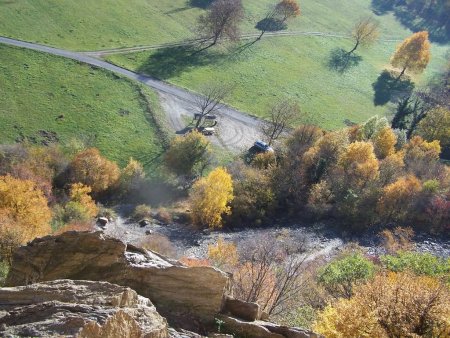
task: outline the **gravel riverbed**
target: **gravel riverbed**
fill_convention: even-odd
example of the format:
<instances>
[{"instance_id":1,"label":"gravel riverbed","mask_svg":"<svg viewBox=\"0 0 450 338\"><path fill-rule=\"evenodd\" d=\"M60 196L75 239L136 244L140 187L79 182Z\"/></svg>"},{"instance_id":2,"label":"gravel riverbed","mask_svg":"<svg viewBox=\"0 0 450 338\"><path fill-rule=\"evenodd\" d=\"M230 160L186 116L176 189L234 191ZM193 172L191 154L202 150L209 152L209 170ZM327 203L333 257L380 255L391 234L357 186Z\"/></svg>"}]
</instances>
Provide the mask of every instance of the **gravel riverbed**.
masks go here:
<instances>
[{"instance_id":1,"label":"gravel riverbed","mask_svg":"<svg viewBox=\"0 0 450 338\"><path fill-rule=\"evenodd\" d=\"M355 239L344 238L332 230L327 230L326 225L316 224L314 226L298 225L283 226L279 225L263 228L250 228L233 231L226 230L214 231L200 231L186 225L173 223L165 224L155 221L144 227L119 216L115 221L110 222L104 230L106 234L137 245L148 236L157 234L164 235L172 244L176 251L176 257L185 256L195 258L203 258L207 256L208 245L215 244L220 237L228 241L235 242L238 246L249 239L262 235L266 238L274 241L288 236L294 241L304 244L307 254L313 257L321 256L329 258L337 253L348 242L355 241L367 250L368 255L376 255L384 253L384 249L380 247L376 236L364 235ZM429 252L442 257L450 257L450 241L420 234L415 237L416 250L422 252Z\"/></svg>"}]
</instances>

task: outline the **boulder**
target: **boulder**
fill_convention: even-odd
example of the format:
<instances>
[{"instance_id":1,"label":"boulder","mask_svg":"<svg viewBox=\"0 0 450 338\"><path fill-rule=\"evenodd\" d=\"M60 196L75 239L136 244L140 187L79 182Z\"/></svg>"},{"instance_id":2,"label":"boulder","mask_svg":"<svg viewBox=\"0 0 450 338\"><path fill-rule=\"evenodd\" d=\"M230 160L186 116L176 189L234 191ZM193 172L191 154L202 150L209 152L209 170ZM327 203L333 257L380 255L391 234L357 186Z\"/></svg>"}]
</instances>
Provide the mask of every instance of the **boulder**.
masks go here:
<instances>
[{"instance_id":1,"label":"boulder","mask_svg":"<svg viewBox=\"0 0 450 338\"><path fill-rule=\"evenodd\" d=\"M256 321L247 321L224 315L218 315L217 318L223 321L223 327L226 332L232 333L235 335L244 337L249 338L286 338L283 335L276 333L271 332L270 330L265 327L260 323Z\"/></svg>"},{"instance_id":2,"label":"boulder","mask_svg":"<svg viewBox=\"0 0 450 338\"><path fill-rule=\"evenodd\" d=\"M133 337L164 338L169 337L167 323L165 319L158 314L155 308L148 299L140 296L132 289L104 282L58 280L34 285L0 289L0 336L5 337L28 336L48 337L52 336L65 337L95 338L100 337Z\"/></svg>"},{"instance_id":3,"label":"boulder","mask_svg":"<svg viewBox=\"0 0 450 338\"><path fill-rule=\"evenodd\" d=\"M211 267L187 267L178 262L170 260L156 253L126 244L119 240L107 236L100 232L67 232L57 236L49 236L37 239L16 250L13 257L13 263L6 282L7 286L27 285L31 283L61 279L104 281L132 288L139 294L150 299L155 305L159 312L176 326L180 319L189 318L188 323L213 323L215 314L221 311L224 294L230 294L230 279L228 274ZM195 330L195 328L182 326L186 328Z\"/></svg>"},{"instance_id":4,"label":"boulder","mask_svg":"<svg viewBox=\"0 0 450 338\"><path fill-rule=\"evenodd\" d=\"M206 338L206 337L193 332L188 331L183 329L176 330L172 328L169 328L169 337L172 338Z\"/></svg>"},{"instance_id":5,"label":"boulder","mask_svg":"<svg viewBox=\"0 0 450 338\"><path fill-rule=\"evenodd\" d=\"M149 225L150 223L150 221L146 219L143 219L141 220L137 223L141 226L139 227L144 227Z\"/></svg>"},{"instance_id":6,"label":"boulder","mask_svg":"<svg viewBox=\"0 0 450 338\"><path fill-rule=\"evenodd\" d=\"M225 299L224 305L222 311L225 314L230 314L235 317L243 319L249 321L253 321L259 319L260 313L260 306L256 303L247 302L240 300L227 296Z\"/></svg>"},{"instance_id":7,"label":"boulder","mask_svg":"<svg viewBox=\"0 0 450 338\"><path fill-rule=\"evenodd\" d=\"M250 338L322 338L324 337L311 331L299 328L288 327L279 325L264 321L247 321L222 314L217 316L217 318L223 321L223 326L226 331L239 336Z\"/></svg>"},{"instance_id":8,"label":"boulder","mask_svg":"<svg viewBox=\"0 0 450 338\"><path fill-rule=\"evenodd\" d=\"M97 220L97 224L102 227L105 227L109 222L108 218L104 217L99 217Z\"/></svg>"}]
</instances>

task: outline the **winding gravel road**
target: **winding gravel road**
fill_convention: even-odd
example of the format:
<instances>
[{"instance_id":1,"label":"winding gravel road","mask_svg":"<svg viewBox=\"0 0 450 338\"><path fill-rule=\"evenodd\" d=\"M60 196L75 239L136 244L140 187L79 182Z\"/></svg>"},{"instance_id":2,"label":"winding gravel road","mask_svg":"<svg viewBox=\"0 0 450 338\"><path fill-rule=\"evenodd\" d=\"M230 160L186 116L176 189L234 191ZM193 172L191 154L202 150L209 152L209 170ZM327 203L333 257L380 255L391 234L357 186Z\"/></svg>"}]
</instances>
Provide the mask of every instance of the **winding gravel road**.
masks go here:
<instances>
[{"instance_id":1,"label":"winding gravel road","mask_svg":"<svg viewBox=\"0 0 450 338\"><path fill-rule=\"evenodd\" d=\"M175 132L181 132L186 125L186 120L192 119L194 112L193 105L197 94L150 77L135 73L83 53L65 50L3 37L0 37L0 43L47 53L71 59L117 73L144 84L156 91L160 96L161 100L161 104L166 113L169 123ZM234 152L239 152L250 147L256 139L260 137L258 129L261 120L226 106L221 109L219 114L220 120L217 129L217 135L212 138L213 143L223 147L228 150Z\"/></svg>"}]
</instances>

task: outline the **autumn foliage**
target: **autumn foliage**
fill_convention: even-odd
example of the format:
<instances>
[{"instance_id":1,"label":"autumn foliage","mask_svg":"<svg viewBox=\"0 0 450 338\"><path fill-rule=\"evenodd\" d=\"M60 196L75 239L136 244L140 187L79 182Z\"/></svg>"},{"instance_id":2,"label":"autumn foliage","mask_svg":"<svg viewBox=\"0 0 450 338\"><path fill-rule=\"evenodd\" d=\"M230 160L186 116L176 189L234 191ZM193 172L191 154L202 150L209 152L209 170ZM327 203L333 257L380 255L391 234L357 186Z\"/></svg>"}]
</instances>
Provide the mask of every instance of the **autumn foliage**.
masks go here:
<instances>
[{"instance_id":1,"label":"autumn foliage","mask_svg":"<svg viewBox=\"0 0 450 338\"><path fill-rule=\"evenodd\" d=\"M231 212L229 205L233 198L233 189L232 178L224 168L218 167L208 175L208 176L197 181L192 188L190 199L192 207L192 216L194 224L201 226L207 226L213 228L222 226L222 216Z\"/></svg>"},{"instance_id":2,"label":"autumn foliage","mask_svg":"<svg viewBox=\"0 0 450 338\"><path fill-rule=\"evenodd\" d=\"M208 257L211 262L217 267L223 269L229 269L235 266L238 262L238 256L237 249L235 244L231 242L226 242L221 236L215 245L208 245Z\"/></svg>"},{"instance_id":3,"label":"autumn foliage","mask_svg":"<svg viewBox=\"0 0 450 338\"><path fill-rule=\"evenodd\" d=\"M300 7L297 1L295 0L282 0L276 5L275 10L277 15L280 16L281 21L283 22L289 19L290 18L299 16L301 12L300 11Z\"/></svg>"},{"instance_id":4,"label":"autumn foliage","mask_svg":"<svg viewBox=\"0 0 450 338\"><path fill-rule=\"evenodd\" d=\"M430 43L428 39L428 31L421 31L423 32L418 32L407 38L400 44L391 59L391 63L393 67L401 69L400 78L406 70L415 73L421 73L427 66L430 60Z\"/></svg>"},{"instance_id":5,"label":"autumn foliage","mask_svg":"<svg viewBox=\"0 0 450 338\"><path fill-rule=\"evenodd\" d=\"M385 187L377 206L381 216L387 221L393 220L393 219L402 221L406 218L410 207L418 193L421 191L421 183L415 176L409 175L411 176L402 177Z\"/></svg>"},{"instance_id":6,"label":"autumn foliage","mask_svg":"<svg viewBox=\"0 0 450 338\"><path fill-rule=\"evenodd\" d=\"M17 246L23 244L38 236L43 236L48 234L51 230L49 223L51 219L51 212L47 200L42 192L33 181L17 179L8 175L0 177L0 255L9 260L12 250Z\"/></svg>"},{"instance_id":7,"label":"autumn foliage","mask_svg":"<svg viewBox=\"0 0 450 338\"><path fill-rule=\"evenodd\" d=\"M47 204L47 201L41 190L39 190L33 181L16 179L8 175L0 177L0 213L14 222L12 226L20 228L20 243L24 243L29 240L35 237L44 235L50 232L49 222L51 218L51 212ZM14 231L6 226L1 231Z\"/></svg>"},{"instance_id":8,"label":"autumn foliage","mask_svg":"<svg viewBox=\"0 0 450 338\"><path fill-rule=\"evenodd\" d=\"M115 163L108 160L101 155L98 149L94 148L90 148L75 155L74 159L69 163L69 169L70 181L74 183L81 183L87 186L91 187L93 193L96 194L103 192L114 185L118 181L120 173L119 167Z\"/></svg>"},{"instance_id":9,"label":"autumn foliage","mask_svg":"<svg viewBox=\"0 0 450 338\"><path fill-rule=\"evenodd\" d=\"M355 288L355 295L349 299L342 299L332 305L328 305L319 316L315 326L316 331L328 337L381 337L447 337L450 333L450 295L448 287L437 279L426 276L416 276L409 273L395 273L391 272L380 274L366 284Z\"/></svg>"}]
</instances>

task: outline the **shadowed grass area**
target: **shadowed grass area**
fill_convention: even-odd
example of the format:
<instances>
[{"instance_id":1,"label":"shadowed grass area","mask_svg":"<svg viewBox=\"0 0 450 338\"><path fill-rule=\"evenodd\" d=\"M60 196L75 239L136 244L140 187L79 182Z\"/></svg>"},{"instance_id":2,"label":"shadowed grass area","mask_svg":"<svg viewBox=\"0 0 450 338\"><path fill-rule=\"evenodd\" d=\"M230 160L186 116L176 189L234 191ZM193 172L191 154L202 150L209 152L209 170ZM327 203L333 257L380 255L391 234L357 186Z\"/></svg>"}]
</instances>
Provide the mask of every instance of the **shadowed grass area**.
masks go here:
<instances>
[{"instance_id":1,"label":"shadowed grass area","mask_svg":"<svg viewBox=\"0 0 450 338\"><path fill-rule=\"evenodd\" d=\"M12 143L22 140L43 144L54 142L68 144L75 140L83 141L90 146L98 147L103 154L123 166L131 156L146 165L147 172L151 172L157 168L162 150L162 142L154 123L153 110L158 109L158 97L152 92L112 73L62 58L38 52L0 45L0 95L2 99L0 110L0 143Z\"/></svg>"},{"instance_id":2,"label":"shadowed grass area","mask_svg":"<svg viewBox=\"0 0 450 338\"><path fill-rule=\"evenodd\" d=\"M404 75L401 79L397 79L398 75L390 71L384 70L373 84L374 94L374 105L378 106L387 104L389 102L397 102L401 98L407 96L411 94L415 86L411 79Z\"/></svg>"},{"instance_id":3,"label":"shadowed grass area","mask_svg":"<svg viewBox=\"0 0 450 338\"><path fill-rule=\"evenodd\" d=\"M330 59L328 65L329 68L338 72L343 73L353 67L356 67L362 61L362 57L354 53L350 54L346 51L341 48L338 48L333 50L330 54Z\"/></svg>"},{"instance_id":4,"label":"shadowed grass area","mask_svg":"<svg viewBox=\"0 0 450 338\"><path fill-rule=\"evenodd\" d=\"M206 53L196 53L195 47L187 46L163 48L151 54L146 62L144 62L138 70L138 72L143 73L150 74L157 78L165 80L178 76L185 72L190 71L196 68L220 62L226 55L214 50Z\"/></svg>"},{"instance_id":5,"label":"shadowed grass area","mask_svg":"<svg viewBox=\"0 0 450 338\"><path fill-rule=\"evenodd\" d=\"M372 8L375 14L380 15L385 15L390 13L394 13L395 17L406 27L416 32L419 31L427 30L432 41L444 44L450 42L450 31L449 12L450 6L442 1L440 3L432 3L427 7L418 5L415 11L410 11L405 4L397 5L391 0L372 0L371 3ZM411 7L414 7L414 1L411 1ZM438 10L440 5L441 10L438 12L433 10Z\"/></svg>"}]
</instances>

